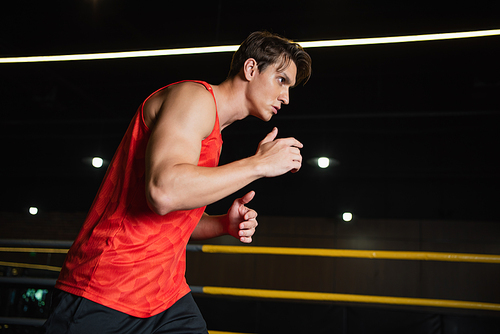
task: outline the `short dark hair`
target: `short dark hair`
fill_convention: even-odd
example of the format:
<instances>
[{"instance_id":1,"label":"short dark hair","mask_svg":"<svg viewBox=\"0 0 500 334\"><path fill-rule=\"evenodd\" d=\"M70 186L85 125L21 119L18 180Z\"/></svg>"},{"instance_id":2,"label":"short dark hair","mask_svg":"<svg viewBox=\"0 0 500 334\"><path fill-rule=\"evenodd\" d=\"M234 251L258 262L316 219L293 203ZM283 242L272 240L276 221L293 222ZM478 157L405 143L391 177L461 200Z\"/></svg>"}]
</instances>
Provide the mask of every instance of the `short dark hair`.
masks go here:
<instances>
[{"instance_id":1,"label":"short dark hair","mask_svg":"<svg viewBox=\"0 0 500 334\"><path fill-rule=\"evenodd\" d=\"M296 85L303 81L306 83L311 75L311 66L312 60L308 53L298 44L290 40L276 34L265 31L258 31L249 35L234 54L232 60L230 70L228 77L231 78L237 75L240 71L247 59L252 58L256 60L259 71L264 71L270 65L280 62L279 70L283 69L288 65L290 61L293 61L297 67Z\"/></svg>"}]
</instances>

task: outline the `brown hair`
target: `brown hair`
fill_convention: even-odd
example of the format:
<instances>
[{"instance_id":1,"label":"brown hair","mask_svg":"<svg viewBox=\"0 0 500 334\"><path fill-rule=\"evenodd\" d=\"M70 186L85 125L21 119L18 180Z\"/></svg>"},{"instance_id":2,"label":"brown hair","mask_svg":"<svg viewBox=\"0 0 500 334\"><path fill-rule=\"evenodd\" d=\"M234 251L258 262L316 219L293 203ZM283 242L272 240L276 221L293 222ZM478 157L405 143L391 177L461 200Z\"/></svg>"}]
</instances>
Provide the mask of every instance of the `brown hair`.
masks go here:
<instances>
[{"instance_id":1,"label":"brown hair","mask_svg":"<svg viewBox=\"0 0 500 334\"><path fill-rule=\"evenodd\" d=\"M300 45L290 40L275 34L265 31L258 31L249 35L234 54L232 60L230 70L228 77L231 78L237 75L240 71L247 59L252 58L257 62L259 71L263 71L270 65L281 62L278 69L281 70L287 67L292 60L297 67L296 86L304 80L304 84L307 82L311 74L311 58Z\"/></svg>"}]
</instances>

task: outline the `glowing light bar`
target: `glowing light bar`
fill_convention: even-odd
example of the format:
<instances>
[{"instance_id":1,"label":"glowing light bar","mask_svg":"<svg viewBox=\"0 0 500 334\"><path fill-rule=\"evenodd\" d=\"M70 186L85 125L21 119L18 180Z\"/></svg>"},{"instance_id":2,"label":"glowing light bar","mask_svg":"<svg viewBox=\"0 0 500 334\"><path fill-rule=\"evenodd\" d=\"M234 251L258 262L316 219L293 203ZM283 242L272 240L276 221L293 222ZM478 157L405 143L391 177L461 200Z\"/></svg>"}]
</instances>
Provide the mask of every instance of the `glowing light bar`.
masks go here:
<instances>
[{"instance_id":1,"label":"glowing light bar","mask_svg":"<svg viewBox=\"0 0 500 334\"><path fill-rule=\"evenodd\" d=\"M196 47L192 48L170 49L143 51L114 52L108 53L78 54L70 55L48 56L11 57L7 58L0 58L0 63L15 63L38 62L76 61L77 60L94 60L113 59L130 58L143 57L166 56L179 55L200 54L224 52L235 52L240 45L231 45L228 46Z\"/></svg>"},{"instance_id":2,"label":"glowing light bar","mask_svg":"<svg viewBox=\"0 0 500 334\"><path fill-rule=\"evenodd\" d=\"M79 54L70 55L48 56L10 57L4 58L0 58L0 63L16 63L39 62L73 61L80 60L95 60L162 56L183 55L213 53L224 52L235 52L240 45L229 45L227 46L195 47L191 48L170 49L143 51L115 52L107 53ZM500 29L489 30L462 32L413 35L407 36L385 37L365 38L353 39L298 42L303 48L326 47L355 46L363 45L384 44L411 42L417 42L443 40L468 38L494 36L500 35Z\"/></svg>"},{"instance_id":3,"label":"glowing light bar","mask_svg":"<svg viewBox=\"0 0 500 334\"><path fill-rule=\"evenodd\" d=\"M303 48L324 47L351 46L362 45L385 44L412 42L432 41L441 40L457 39L478 37L495 36L500 35L500 29L494 30L474 31L466 32L444 33L433 34L413 35L409 36L389 37L365 38L356 39L334 40L303 42L299 43Z\"/></svg>"}]
</instances>

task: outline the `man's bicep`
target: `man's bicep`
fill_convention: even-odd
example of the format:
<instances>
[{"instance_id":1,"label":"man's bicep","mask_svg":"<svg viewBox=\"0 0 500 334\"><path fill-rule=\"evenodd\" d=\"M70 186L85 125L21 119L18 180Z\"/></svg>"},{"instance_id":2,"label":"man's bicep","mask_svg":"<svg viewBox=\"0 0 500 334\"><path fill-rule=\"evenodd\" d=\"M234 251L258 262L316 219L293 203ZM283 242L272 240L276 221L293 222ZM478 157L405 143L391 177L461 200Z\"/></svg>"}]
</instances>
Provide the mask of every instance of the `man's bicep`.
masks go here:
<instances>
[{"instance_id":1,"label":"man's bicep","mask_svg":"<svg viewBox=\"0 0 500 334\"><path fill-rule=\"evenodd\" d=\"M146 153L146 169L153 174L159 168L164 169L179 164L197 164L199 158L201 147L201 140L199 135L194 131L190 131L181 125L176 125L175 123L167 125L157 124L149 139L148 146Z\"/></svg>"},{"instance_id":2,"label":"man's bicep","mask_svg":"<svg viewBox=\"0 0 500 334\"><path fill-rule=\"evenodd\" d=\"M165 103L159 112L148 143L147 156L147 168L155 168L160 165L164 167L185 163L197 165L200 153L202 140L211 132L215 121L215 109L212 110L210 105L207 106L203 96L197 100L187 103L182 100Z\"/></svg>"}]
</instances>

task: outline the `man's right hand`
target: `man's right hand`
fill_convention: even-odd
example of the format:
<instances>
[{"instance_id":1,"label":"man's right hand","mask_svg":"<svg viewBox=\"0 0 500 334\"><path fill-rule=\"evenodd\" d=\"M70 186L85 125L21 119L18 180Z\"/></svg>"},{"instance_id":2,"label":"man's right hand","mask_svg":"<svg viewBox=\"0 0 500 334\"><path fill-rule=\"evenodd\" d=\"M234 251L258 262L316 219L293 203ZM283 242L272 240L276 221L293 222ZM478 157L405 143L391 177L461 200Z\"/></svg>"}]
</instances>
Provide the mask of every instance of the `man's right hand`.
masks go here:
<instances>
[{"instance_id":1,"label":"man's right hand","mask_svg":"<svg viewBox=\"0 0 500 334\"><path fill-rule=\"evenodd\" d=\"M279 130L275 127L259 144L255 157L259 159L259 166L262 172L262 176L269 177L279 176L288 172L296 172L300 169L302 161L302 157L300 153L300 149L304 145L293 137L276 139Z\"/></svg>"}]
</instances>

